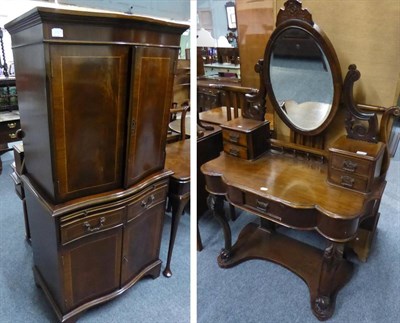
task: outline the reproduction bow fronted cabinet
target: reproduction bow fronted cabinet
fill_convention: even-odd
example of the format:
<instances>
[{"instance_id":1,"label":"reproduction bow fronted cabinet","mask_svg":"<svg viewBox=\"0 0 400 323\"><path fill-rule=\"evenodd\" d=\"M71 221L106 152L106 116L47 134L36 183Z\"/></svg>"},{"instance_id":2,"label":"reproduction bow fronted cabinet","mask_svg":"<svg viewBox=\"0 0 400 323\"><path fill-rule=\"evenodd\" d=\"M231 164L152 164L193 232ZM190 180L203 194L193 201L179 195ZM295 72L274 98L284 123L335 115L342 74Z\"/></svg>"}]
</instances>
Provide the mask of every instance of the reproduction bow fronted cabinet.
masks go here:
<instances>
[{"instance_id":1,"label":"reproduction bow fronted cabinet","mask_svg":"<svg viewBox=\"0 0 400 323\"><path fill-rule=\"evenodd\" d=\"M24 184L34 259L35 282L44 290L60 321L74 321L79 313L88 308L117 296L145 275L158 276L160 272L159 252L165 202L170 172L164 169L166 139L175 73L181 34L189 27L184 24L145 17L101 11L87 11L38 7L5 25L12 37L25 157L26 174L21 178Z\"/></svg>"}]
</instances>

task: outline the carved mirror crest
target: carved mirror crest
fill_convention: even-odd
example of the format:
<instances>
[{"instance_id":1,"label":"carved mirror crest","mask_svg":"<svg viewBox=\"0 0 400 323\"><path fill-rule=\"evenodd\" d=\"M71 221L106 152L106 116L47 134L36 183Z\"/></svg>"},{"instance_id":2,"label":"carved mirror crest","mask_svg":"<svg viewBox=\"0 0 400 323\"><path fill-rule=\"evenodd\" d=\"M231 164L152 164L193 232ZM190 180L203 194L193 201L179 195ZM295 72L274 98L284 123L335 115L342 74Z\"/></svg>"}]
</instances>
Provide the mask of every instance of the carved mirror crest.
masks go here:
<instances>
[{"instance_id":1,"label":"carved mirror crest","mask_svg":"<svg viewBox=\"0 0 400 323\"><path fill-rule=\"evenodd\" d=\"M264 56L263 71L265 86L275 110L288 127L298 133L305 135L315 135L320 133L329 125L337 110L341 94L342 82L341 69L335 52L329 40L318 26L313 22L311 13L304 9L300 1L290 0L284 3L285 7L280 10L277 17L277 25L267 44Z\"/></svg>"}]
</instances>

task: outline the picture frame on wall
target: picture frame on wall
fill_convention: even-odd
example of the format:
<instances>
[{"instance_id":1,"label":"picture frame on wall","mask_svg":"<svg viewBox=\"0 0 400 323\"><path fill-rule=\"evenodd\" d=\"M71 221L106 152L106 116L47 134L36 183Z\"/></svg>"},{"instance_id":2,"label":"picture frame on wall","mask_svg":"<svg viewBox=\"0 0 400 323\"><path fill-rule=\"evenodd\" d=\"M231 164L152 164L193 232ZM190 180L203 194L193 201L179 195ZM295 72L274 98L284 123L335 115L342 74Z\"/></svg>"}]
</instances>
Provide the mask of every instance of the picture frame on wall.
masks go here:
<instances>
[{"instance_id":1,"label":"picture frame on wall","mask_svg":"<svg viewBox=\"0 0 400 323\"><path fill-rule=\"evenodd\" d=\"M225 4L225 7L227 19L227 24L228 30L235 30L237 29L236 16L236 12L235 3L230 1Z\"/></svg>"}]
</instances>

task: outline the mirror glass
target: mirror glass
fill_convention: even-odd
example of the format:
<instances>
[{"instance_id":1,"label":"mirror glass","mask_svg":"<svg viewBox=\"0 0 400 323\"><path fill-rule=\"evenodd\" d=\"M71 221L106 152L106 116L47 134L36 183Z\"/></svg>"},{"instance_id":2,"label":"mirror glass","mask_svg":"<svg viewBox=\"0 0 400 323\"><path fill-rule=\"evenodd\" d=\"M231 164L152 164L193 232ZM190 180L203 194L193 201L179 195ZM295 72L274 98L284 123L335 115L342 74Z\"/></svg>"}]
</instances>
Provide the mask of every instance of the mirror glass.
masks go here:
<instances>
[{"instance_id":1,"label":"mirror glass","mask_svg":"<svg viewBox=\"0 0 400 323\"><path fill-rule=\"evenodd\" d=\"M277 37L272 47L270 61L270 81L274 95L280 107L290 121L295 127L305 131L310 131L316 129L323 124L328 117L332 107L334 91L334 87L331 70L328 62L323 52L311 34L299 28L287 28Z\"/></svg>"}]
</instances>

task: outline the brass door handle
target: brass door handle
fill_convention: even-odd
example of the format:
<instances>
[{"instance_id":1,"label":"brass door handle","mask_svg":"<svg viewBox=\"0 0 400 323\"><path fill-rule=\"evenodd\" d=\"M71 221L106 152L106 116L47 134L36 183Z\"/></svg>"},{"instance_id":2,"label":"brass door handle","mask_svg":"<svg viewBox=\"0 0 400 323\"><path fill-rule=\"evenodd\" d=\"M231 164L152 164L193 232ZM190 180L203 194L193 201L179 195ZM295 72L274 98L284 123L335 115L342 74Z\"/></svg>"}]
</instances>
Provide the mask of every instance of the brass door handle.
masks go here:
<instances>
[{"instance_id":1,"label":"brass door handle","mask_svg":"<svg viewBox=\"0 0 400 323\"><path fill-rule=\"evenodd\" d=\"M230 149L229 152L229 154L235 157L238 157L239 155L239 151L235 149Z\"/></svg>"},{"instance_id":2,"label":"brass door handle","mask_svg":"<svg viewBox=\"0 0 400 323\"><path fill-rule=\"evenodd\" d=\"M358 165L358 164L349 160L344 160L343 165L343 170L350 172L355 172Z\"/></svg>"},{"instance_id":3,"label":"brass door handle","mask_svg":"<svg viewBox=\"0 0 400 323\"><path fill-rule=\"evenodd\" d=\"M12 129L16 127L17 125L17 123L16 122L12 122L7 124L8 128Z\"/></svg>"},{"instance_id":4,"label":"brass door handle","mask_svg":"<svg viewBox=\"0 0 400 323\"><path fill-rule=\"evenodd\" d=\"M239 135L237 134L229 134L229 140L234 143L238 143L239 141Z\"/></svg>"},{"instance_id":5,"label":"brass door handle","mask_svg":"<svg viewBox=\"0 0 400 323\"><path fill-rule=\"evenodd\" d=\"M9 136L11 139L16 139L17 138L17 134L15 133L10 133Z\"/></svg>"},{"instance_id":6,"label":"brass door handle","mask_svg":"<svg viewBox=\"0 0 400 323\"><path fill-rule=\"evenodd\" d=\"M147 199L148 200L144 200L141 202L141 206L144 208L149 208L152 204L155 199L155 197L152 193Z\"/></svg>"},{"instance_id":7,"label":"brass door handle","mask_svg":"<svg viewBox=\"0 0 400 323\"><path fill-rule=\"evenodd\" d=\"M268 202L264 202L259 200L256 200L256 208L260 210L261 211L266 212L268 208L269 203Z\"/></svg>"},{"instance_id":8,"label":"brass door handle","mask_svg":"<svg viewBox=\"0 0 400 323\"><path fill-rule=\"evenodd\" d=\"M83 224L84 228L85 226L86 232L94 232L100 230L104 225L106 219L104 218L106 217L101 217L97 226L93 227L91 227L91 224L87 221L86 220Z\"/></svg>"},{"instance_id":9,"label":"brass door handle","mask_svg":"<svg viewBox=\"0 0 400 323\"><path fill-rule=\"evenodd\" d=\"M354 178L353 178L349 176L341 176L341 185L349 188L352 188L354 184Z\"/></svg>"}]
</instances>

